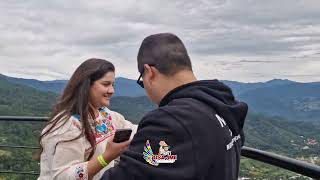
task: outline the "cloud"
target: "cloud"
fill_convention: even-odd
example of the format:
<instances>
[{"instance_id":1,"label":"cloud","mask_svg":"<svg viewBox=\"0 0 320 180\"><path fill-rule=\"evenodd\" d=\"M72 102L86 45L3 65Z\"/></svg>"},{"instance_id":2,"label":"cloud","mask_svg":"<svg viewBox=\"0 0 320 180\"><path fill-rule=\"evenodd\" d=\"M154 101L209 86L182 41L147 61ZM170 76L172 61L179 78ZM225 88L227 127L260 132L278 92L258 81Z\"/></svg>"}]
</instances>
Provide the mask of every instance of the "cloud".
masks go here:
<instances>
[{"instance_id":1,"label":"cloud","mask_svg":"<svg viewBox=\"0 0 320 180\"><path fill-rule=\"evenodd\" d=\"M258 60L241 60L240 63L271 63L280 62L278 61L272 61Z\"/></svg>"},{"instance_id":2,"label":"cloud","mask_svg":"<svg viewBox=\"0 0 320 180\"><path fill-rule=\"evenodd\" d=\"M286 69L284 73L281 65L289 63L291 67L299 67L300 75L299 80L309 81L310 77L304 76L309 74L302 64L307 59L311 67L320 67L318 62L309 60L320 58L320 1L300 0L272 0L268 1L236 0L206 0L192 1L188 0L164 1L131 0L117 1L113 0L105 1L69 0L71 1L55 0L48 1L34 0L23 1L15 0L2 0L0 4L0 72L7 74L13 74L17 76L42 79L69 78L76 67L84 60L91 57L98 57L107 59L113 62L117 68L117 75L135 79L138 74L136 67L136 57L139 46L144 37L154 33L165 32L171 32L177 34L185 43L195 66L195 73L199 75L201 79L214 78L244 81L259 81L273 78L288 77L298 80L293 74L297 73L292 69ZM262 69L261 64L270 64L271 68ZM320 81L319 76L311 79ZM255 74L262 74L258 78Z\"/></svg>"}]
</instances>

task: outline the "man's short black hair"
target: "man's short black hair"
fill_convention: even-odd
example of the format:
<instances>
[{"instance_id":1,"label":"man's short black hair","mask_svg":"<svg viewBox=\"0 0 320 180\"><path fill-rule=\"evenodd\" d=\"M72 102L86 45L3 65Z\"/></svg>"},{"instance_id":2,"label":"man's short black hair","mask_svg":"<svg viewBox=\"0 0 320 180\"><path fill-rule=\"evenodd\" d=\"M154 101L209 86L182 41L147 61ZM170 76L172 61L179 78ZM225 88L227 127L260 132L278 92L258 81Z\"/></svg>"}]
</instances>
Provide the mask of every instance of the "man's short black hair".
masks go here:
<instances>
[{"instance_id":1,"label":"man's short black hair","mask_svg":"<svg viewBox=\"0 0 320 180\"><path fill-rule=\"evenodd\" d=\"M170 76L182 70L188 70L192 71L192 67L191 62L186 49L183 43L176 35L169 33L162 33L158 34L151 35L145 38L142 43L140 47L137 59L138 63L138 69L140 73L143 71L143 65L146 64L154 65L156 69L158 69L160 73Z\"/></svg>"}]
</instances>

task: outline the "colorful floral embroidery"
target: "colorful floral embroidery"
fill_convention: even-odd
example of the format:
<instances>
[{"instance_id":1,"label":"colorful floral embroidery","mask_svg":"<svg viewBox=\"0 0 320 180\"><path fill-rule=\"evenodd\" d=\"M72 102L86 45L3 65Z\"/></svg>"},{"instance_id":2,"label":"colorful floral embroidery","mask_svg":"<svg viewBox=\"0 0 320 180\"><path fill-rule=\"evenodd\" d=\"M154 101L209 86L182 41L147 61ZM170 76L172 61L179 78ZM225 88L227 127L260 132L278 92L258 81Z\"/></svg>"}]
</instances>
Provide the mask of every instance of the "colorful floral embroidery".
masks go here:
<instances>
[{"instance_id":1,"label":"colorful floral embroidery","mask_svg":"<svg viewBox=\"0 0 320 180\"><path fill-rule=\"evenodd\" d=\"M115 128L112 123L112 119L111 115L106 108L100 108L99 111L100 115L96 120L95 118L95 123L91 123L91 126L94 130L95 128L95 133L96 143L98 143L102 141L112 135L113 132L114 134ZM79 115L73 115L74 120L73 125L77 127L80 131L81 130L80 117Z\"/></svg>"},{"instance_id":2,"label":"colorful floral embroidery","mask_svg":"<svg viewBox=\"0 0 320 180\"><path fill-rule=\"evenodd\" d=\"M72 121L72 124L78 128L80 131L81 129L80 120L80 116L78 115L73 115L72 117L76 119Z\"/></svg>"},{"instance_id":3,"label":"colorful floral embroidery","mask_svg":"<svg viewBox=\"0 0 320 180\"><path fill-rule=\"evenodd\" d=\"M101 134L107 134L114 129L112 123L109 119L97 119L96 122L96 131Z\"/></svg>"},{"instance_id":4,"label":"colorful floral embroidery","mask_svg":"<svg viewBox=\"0 0 320 180\"><path fill-rule=\"evenodd\" d=\"M101 115L101 117L96 119L95 121L96 125L95 127L96 131L96 138L97 142L102 139L114 132L115 129L112 123L112 118L110 114L108 113L106 109L102 108L100 108L99 111Z\"/></svg>"},{"instance_id":5,"label":"colorful floral embroidery","mask_svg":"<svg viewBox=\"0 0 320 180\"><path fill-rule=\"evenodd\" d=\"M79 180L84 180L85 176L84 178L84 171L83 166L79 166L77 167L76 168L76 179Z\"/></svg>"},{"instance_id":6,"label":"colorful floral embroidery","mask_svg":"<svg viewBox=\"0 0 320 180\"><path fill-rule=\"evenodd\" d=\"M108 117L108 113L104 111L101 111L101 115L105 118Z\"/></svg>"},{"instance_id":7,"label":"colorful floral embroidery","mask_svg":"<svg viewBox=\"0 0 320 180\"><path fill-rule=\"evenodd\" d=\"M77 119L79 122L80 120L80 115L76 114L72 116Z\"/></svg>"}]
</instances>

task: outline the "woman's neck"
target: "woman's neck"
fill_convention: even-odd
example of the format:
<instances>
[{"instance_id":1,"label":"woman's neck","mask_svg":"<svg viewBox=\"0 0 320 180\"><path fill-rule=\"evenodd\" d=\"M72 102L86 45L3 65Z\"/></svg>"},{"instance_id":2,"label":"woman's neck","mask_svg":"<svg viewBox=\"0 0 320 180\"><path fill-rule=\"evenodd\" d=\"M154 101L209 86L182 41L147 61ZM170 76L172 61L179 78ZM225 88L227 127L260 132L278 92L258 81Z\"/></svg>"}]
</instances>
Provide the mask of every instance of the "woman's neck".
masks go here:
<instances>
[{"instance_id":1,"label":"woman's neck","mask_svg":"<svg viewBox=\"0 0 320 180\"><path fill-rule=\"evenodd\" d=\"M95 120L97 117L99 117L99 109L101 109L94 106L90 103L89 106L92 110L94 113Z\"/></svg>"}]
</instances>

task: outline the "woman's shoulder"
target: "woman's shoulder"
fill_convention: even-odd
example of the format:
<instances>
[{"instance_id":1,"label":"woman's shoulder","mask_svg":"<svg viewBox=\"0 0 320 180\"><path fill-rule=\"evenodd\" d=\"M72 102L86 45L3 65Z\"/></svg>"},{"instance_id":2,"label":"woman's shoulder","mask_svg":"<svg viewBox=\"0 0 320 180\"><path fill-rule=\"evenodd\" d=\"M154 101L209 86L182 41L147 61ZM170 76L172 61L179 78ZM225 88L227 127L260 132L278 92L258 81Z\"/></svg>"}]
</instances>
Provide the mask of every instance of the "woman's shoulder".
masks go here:
<instances>
[{"instance_id":1,"label":"woman's shoulder","mask_svg":"<svg viewBox=\"0 0 320 180\"><path fill-rule=\"evenodd\" d=\"M67 150L70 146L79 146L78 149L81 150L87 147L87 145L85 142L85 137L79 127L81 127L81 122L80 122L78 117L73 115L67 115L62 118L60 118L54 126L52 130L48 133L41 139L41 143L43 147L45 155L51 158L55 154L57 145L59 144L59 147L63 149L67 146ZM46 127L49 128L53 126L51 125L50 127L50 125Z\"/></svg>"},{"instance_id":2,"label":"woman's shoulder","mask_svg":"<svg viewBox=\"0 0 320 180\"><path fill-rule=\"evenodd\" d=\"M57 123L53 126L53 124L55 123L48 124L45 129L41 132L43 133L49 129L49 128L54 127L49 131L52 133L48 133L48 135L49 137L62 135L64 134L68 134L68 136L75 134L75 136L78 136L80 131L81 133L82 126L79 115L65 115L57 120Z\"/></svg>"},{"instance_id":3,"label":"woman's shoulder","mask_svg":"<svg viewBox=\"0 0 320 180\"><path fill-rule=\"evenodd\" d=\"M81 132L82 128L82 124L80 120L80 115L76 114L72 115L71 115L68 121L69 121L70 125L69 124L69 129L72 128L70 129L80 130Z\"/></svg>"}]
</instances>

